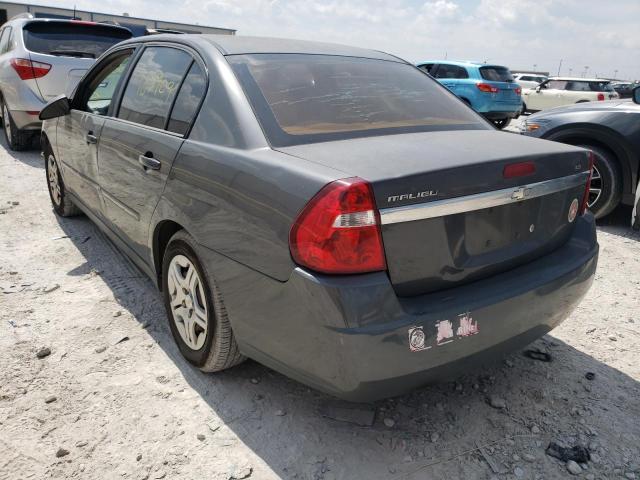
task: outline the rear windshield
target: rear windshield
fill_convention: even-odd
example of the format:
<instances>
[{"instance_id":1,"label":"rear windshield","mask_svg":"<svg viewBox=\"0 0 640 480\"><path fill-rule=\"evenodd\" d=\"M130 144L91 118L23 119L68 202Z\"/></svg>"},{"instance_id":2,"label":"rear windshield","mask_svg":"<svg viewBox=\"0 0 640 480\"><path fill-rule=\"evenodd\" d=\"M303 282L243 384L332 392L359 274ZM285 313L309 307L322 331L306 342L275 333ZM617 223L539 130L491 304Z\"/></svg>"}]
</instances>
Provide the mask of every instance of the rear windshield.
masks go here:
<instances>
[{"instance_id":1,"label":"rear windshield","mask_svg":"<svg viewBox=\"0 0 640 480\"><path fill-rule=\"evenodd\" d=\"M506 67L494 66L487 66L483 67L480 67L480 73L483 79L490 81L507 82L513 82L514 80L512 75L510 71Z\"/></svg>"},{"instance_id":2,"label":"rear windshield","mask_svg":"<svg viewBox=\"0 0 640 480\"><path fill-rule=\"evenodd\" d=\"M111 46L132 36L131 32L123 28L118 28L100 24L90 24L77 22L33 22L23 26L25 47L32 52L61 56L88 58L97 58Z\"/></svg>"},{"instance_id":3,"label":"rear windshield","mask_svg":"<svg viewBox=\"0 0 640 480\"><path fill-rule=\"evenodd\" d=\"M577 91L610 92L614 90L609 82L603 82L573 81L569 81L566 86L566 90Z\"/></svg>"},{"instance_id":4,"label":"rear windshield","mask_svg":"<svg viewBox=\"0 0 640 480\"><path fill-rule=\"evenodd\" d=\"M411 65L396 62L361 58L321 55L285 54L257 54L227 57L243 87L271 144L275 146L282 146L365 136L422 131L490 128L481 118L426 74Z\"/></svg>"}]
</instances>

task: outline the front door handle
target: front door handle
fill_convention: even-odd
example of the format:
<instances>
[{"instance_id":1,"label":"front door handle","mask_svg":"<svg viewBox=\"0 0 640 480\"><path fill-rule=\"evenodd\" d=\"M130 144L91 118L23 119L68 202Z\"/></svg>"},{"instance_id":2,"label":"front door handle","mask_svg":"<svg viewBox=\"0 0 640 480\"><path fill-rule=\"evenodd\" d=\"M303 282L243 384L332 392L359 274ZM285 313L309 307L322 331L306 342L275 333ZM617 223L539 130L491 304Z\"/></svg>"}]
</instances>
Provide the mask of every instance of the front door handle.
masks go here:
<instances>
[{"instance_id":1,"label":"front door handle","mask_svg":"<svg viewBox=\"0 0 640 480\"><path fill-rule=\"evenodd\" d=\"M139 155L139 162L143 167L145 169L159 170L161 166L161 162L153 157L153 155L151 152L147 152L147 153L143 155Z\"/></svg>"},{"instance_id":2,"label":"front door handle","mask_svg":"<svg viewBox=\"0 0 640 480\"><path fill-rule=\"evenodd\" d=\"M97 138L93 133L92 131L91 131L87 133L85 138L87 144L97 144Z\"/></svg>"}]
</instances>

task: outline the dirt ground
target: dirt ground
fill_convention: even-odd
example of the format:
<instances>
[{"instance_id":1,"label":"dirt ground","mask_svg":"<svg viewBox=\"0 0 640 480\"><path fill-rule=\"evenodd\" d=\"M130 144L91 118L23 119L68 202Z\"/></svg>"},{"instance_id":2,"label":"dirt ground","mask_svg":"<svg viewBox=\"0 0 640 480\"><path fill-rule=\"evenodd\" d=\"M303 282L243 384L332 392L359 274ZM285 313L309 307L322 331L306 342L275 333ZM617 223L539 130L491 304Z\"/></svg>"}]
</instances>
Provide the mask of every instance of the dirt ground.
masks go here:
<instances>
[{"instance_id":1,"label":"dirt ground","mask_svg":"<svg viewBox=\"0 0 640 480\"><path fill-rule=\"evenodd\" d=\"M629 210L623 209L598 229L601 253L597 277L588 297L563 325L532 346L550 354L552 362L531 359L518 352L500 362L444 384L426 387L405 396L369 405L347 406L251 361L218 375L204 375L183 360L174 344L157 290L85 217L59 219L52 211L46 189L43 163L37 152L9 154L2 143L0 150L0 479L86 478L91 479L367 479L551 479L571 477L566 464L544 453L550 441L588 447L592 459L577 470L578 478L640 478L640 236L628 228ZM52 354L38 359L37 352L47 346ZM358 414L360 425L345 422Z\"/></svg>"}]
</instances>

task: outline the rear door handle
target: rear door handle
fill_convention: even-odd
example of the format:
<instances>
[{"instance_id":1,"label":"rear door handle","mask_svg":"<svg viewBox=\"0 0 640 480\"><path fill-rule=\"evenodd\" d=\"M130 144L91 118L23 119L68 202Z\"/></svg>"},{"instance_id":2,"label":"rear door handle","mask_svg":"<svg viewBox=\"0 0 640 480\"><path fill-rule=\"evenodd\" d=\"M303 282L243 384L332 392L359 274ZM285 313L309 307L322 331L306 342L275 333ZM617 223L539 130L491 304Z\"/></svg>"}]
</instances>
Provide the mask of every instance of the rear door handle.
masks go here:
<instances>
[{"instance_id":1,"label":"rear door handle","mask_svg":"<svg viewBox=\"0 0 640 480\"><path fill-rule=\"evenodd\" d=\"M87 133L85 138L87 144L97 144L97 138L91 131Z\"/></svg>"},{"instance_id":2,"label":"rear door handle","mask_svg":"<svg viewBox=\"0 0 640 480\"><path fill-rule=\"evenodd\" d=\"M161 162L153 157L152 152L148 152L144 155L139 155L139 162L143 167L145 169L159 170L161 166Z\"/></svg>"}]
</instances>

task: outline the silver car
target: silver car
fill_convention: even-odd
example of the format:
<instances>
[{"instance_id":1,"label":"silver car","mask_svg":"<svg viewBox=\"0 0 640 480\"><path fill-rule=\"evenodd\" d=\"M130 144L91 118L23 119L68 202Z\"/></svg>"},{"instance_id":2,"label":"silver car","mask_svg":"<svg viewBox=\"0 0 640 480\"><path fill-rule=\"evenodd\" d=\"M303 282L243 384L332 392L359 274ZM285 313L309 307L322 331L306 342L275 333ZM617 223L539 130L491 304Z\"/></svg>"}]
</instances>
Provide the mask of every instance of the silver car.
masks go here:
<instances>
[{"instance_id":1,"label":"silver car","mask_svg":"<svg viewBox=\"0 0 640 480\"><path fill-rule=\"evenodd\" d=\"M48 101L60 94L69 94L86 71L101 54L113 45L132 36L130 30L119 26L83 21L48 19L36 19L28 15L15 17L3 25L0 34L0 106L7 143L12 150L22 150L29 147L34 136L40 131L41 125L38 115Z\"/></svg>"}]
</instances>

